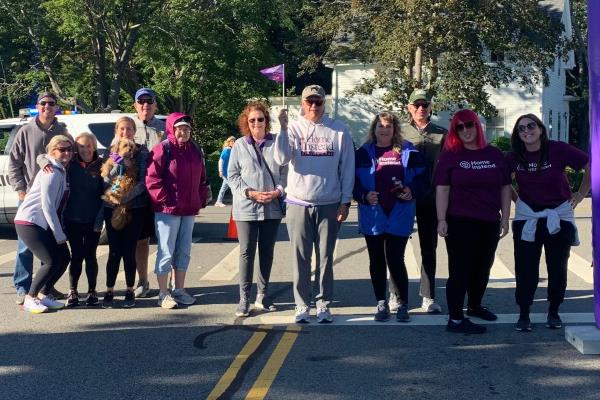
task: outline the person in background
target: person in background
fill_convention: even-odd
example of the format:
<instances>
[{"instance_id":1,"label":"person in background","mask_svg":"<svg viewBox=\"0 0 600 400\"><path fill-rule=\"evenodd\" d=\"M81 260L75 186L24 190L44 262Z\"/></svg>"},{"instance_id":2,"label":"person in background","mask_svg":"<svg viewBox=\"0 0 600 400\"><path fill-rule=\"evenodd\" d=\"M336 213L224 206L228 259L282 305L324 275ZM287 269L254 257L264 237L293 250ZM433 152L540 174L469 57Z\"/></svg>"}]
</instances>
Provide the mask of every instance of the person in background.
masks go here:
<instances>
[{"instance_id":1,"label":"person in background","mask_svg":"<svg viewBox=\"0 0 600 400\"><path fill-rule=\"evenodd\" d=\"M102 303L102 308L114 308L114 287L122 258L125 272L126 292L123 303L123 308L130 308L135 306L135 297L134 290L136 267L136 247L145 217L145 211L149 203L145 182L149 154L145 145L136 144L136 150L132 161L135 163L138 173L137 182L135 186L123 201L126 205L131 218L128 224L121 230L114 229L111 222L114 206L110 203L104 201L104 218L109 246L109 254L106 267L107 274L106 281L107 288ZM135 121L128 117L120 117L115 124L115 142L124 137L132 141L135 134ZM118 163L104 180L106 187L111 184L113 178L119 174L119 166ZM121 158L111 153L109 157ZM122 163L128 162L122 159Z\"/></svg>"},{"instance_id":2,"label":"person in background","mask_svg":"<svg viewBox=\"0 0 600 400\"><path fill-rule=\"evenodd\" d=\"M590 187L590 164L588 154L566 143L549 139L546 127L540 119L533 114L525 114L518 118L513 129L511 138L512 150L507 156L511 170L515 177L518 189L513 195L516 206L513 227L514 252L516 283L515 299L520 309L520 315L514 329L525 332L533 330L529 313L538 284L541 252L544 248L548 276L547 299L549 303L546 328L557 329L562 327L562 321L558 313L560 305L564 300L567 283L567 270L571 247L579 244L573 209L588 195ZM567 166L577 171L584 168L585 172L577 191L571 192L565 172Z\"/></svg>"},{"instance_id":3,"label":"person in background","mask_svg":"<svg viewBox=\"0 0 600 400\"><path fill-rule=\"evenodd\" d=\"M55 135L68 135L64 126L58 122L55 116L58 109L57 98L53 92L44 92L39 94L36 104L38 115L25 125L21 127L17 133L9 154L8 169L8 179L14 191L18 192L20 206L33 183L33 179L40 169L36 161L37 156L46 152L46 146ZM33 271L33 254L19 237L17 243L17 252L13 282L17 294L16 301L17 305L22 305L31 286ZM58 291L54 287L50 287L48 292L58 299L64 298L64 294Z\"/></svg>"},{"instance_id":4,"label":"person in background","mask_svg":"<svg viewBox=\"0 0 600 400\"><path fill-rule=\"evenodd\" d=\"M481 304L485 292L499 239L508 233L508 222L510 211L511 183L508 165L501 150L486 143L482 126L476 113L468 109L464 109L457 112L451 120L449 132L444 144L444 150L440 155L435 174L437 215L439 235L445 238L448 257L449 276L446 286L446 294L449 313L449 319L446 330L450 332L479 334L487 331L484 326L472 322L463 315L464 297L468 294L467 315L489 321L497 320L497 316Z\"/></svg>"},{"instance_id":5,"label":"person in background","mask_svg":"<svg viewBox=\"0 0 600 400\"><path fill-rule=\"evenodd\" d=\"M287 168L276 163L274 159L274 136L270 132L270 117L268 108L263 102L256 101L248 103L237 120L240 131L244 136L236 141L231 152L228 175L233 195L233 218L236 222L240 247L239 265L240 285L240 302L234 314L239 317L249 316L249 301L254 269L254 261L258 244L259 264L256 301L253 303L256 310L275 311L276 309L268 295L268 287L273 259L274 248L278 230L283 215L282 211L284 190Z\"/></svg>"},{"instance_id":6,"label":"person in background","mask_svg":"<svg viewBox=\"0 0 600 400\"><path fill-rule=\"evenodd\" d=\"M156 94L152 89L143 87L136 91L134 98L134 106L136 113L133 119L135 123L135 132L134 141L138 144L144 145L148 149L152 149L163 140L165 129L165 121L156 118L155 114L157 110L157 98ZM140 298L149 297L150 291L148 273L149 241L151 237L155 235L154 228L154 211L149 203L142 222L142 227L136 249L136 262L138 278L138 283L134 292L136 297Z\"/></svg>"},{"instance_id":7,"label":"person in background","mask_svg":"<svg viewBox=\"0 0 600 400\"><path fill-rule=\"evenodd\" d=\"M429 313L441 313L441 307L435 300L436 253L437 243L437 227L435 197L435 186L433 182L433 173L447 133L446 129L431 122L430 117L432 110L432 100L429 94L423 89L415 89L410 96L407 108L410 114L410 123L402 125L402 134L405 139L412 143L426 161L428 167L425 178L426 186L423 194L416 199L416 216L421 256L420 294L422 298L421 308ZM390 285L390 306L393 311L397 305L394 293L393 285Z\"/></svg>"},{"instance_id":8,"label":"person in background","mask_svg":"<svg viewBox=\"0 0 600 400\"><path fill-rule=\"evenodd\" d=\"M353 197L358 203L359 232L365 236L370 262L369 269L377 305L374 320L382 322L388 320L390 311L386 297L386 284L388 268L398 294L397 299L400 304L397 310L396 319L400 322L410 321L408 310L408 276L404 258L406 246L413 229L415 214L415 201L413 197L415 178L425 170L425 163L410 142L403 140L400 130L400 123L396 115L385 111L378 114L372 122L364 145L356 151L355 165L356 173Z\"/></svg>"},{"instance_id":9,"label":"person in background","mask_svg":"<svg viewBox=\"0 0 600 400\"><path fill-rule=\"evenodd\" d=\"M66 168L71 158L73 147L72 139L64 135L56 135L50 139L46 149L46 159L52 164L53 168L49 173L40 172L36 175L28 192L17 212L15 218L15 227L18 235L37 258L41 260L42 265L32 282L30 289L24 300L23 309L34 314L45 312L49 309L60 309L64 307L63 303L59 302L50 294L50 290L66 269L70 259L69 249L66 243L67 239L61 224L61 214L69 195L69 191Z\"/></svg>"},{"instance_id":10,"label":"person in background","mask_svg":"<svg viewBox=\"0 0 600 400\"><path fill-rule=\"evenodd\" d=\"M218 194L218 196L214 206L218 207L225 207L225 204L223 203L223 199L226 192L229 188L228 179L228 165L230 157L231 149L236 140L235 136L229 136L225 141L223 145L223 149L220 155L218 166L219 177L223 178L222 179L222 184Z\"/></svg>"},{"instance_id":11,"label":"person in background","mask_svg":"<svg viewBox=\"0 0 600 400\"><path fill-rule=\"evenodd\" d=\"M158 249L155 267L159 289L158 305L163 308L172 309L182 305L192 305L197 300L185 290L185 277L189 265L195 217L200 209L206 206L208 192L204 156L192 138L192 121L190 116L176 112L167 116L167 139L154 147L151 153L152 157L146 178L146 183L152 205L155 212L155 221L158 244ZM168 281L170 272L174 270L175 286L170 294L168 288Z\"/></svg>"},{"instance_id":12,"label":"person in background","mask_svg":"<svg viewBox=\"0 0 600 400\"><path fill-rule=\"evenodd\" d=\"M309 306L311 298L311 259L314 246L318 246L320 273L319 292L316 296L317 323L331 323L333 319L329 306L333 298L333 288L334 280L333 271L334 251L340 225L348 216L354 182L354 147L352 138L347 128L341 121L330 119L325 113L325 91L320 85L308 85L302 90L301 105L303 115L288 125L286 109L280 113L281 133L276 136L274 158L279 165L289 165L286 193L287 212L286 217L292 253L293 282L296 307L294 322L307 324L310 320Z\"/></svg>"}]
</instances>

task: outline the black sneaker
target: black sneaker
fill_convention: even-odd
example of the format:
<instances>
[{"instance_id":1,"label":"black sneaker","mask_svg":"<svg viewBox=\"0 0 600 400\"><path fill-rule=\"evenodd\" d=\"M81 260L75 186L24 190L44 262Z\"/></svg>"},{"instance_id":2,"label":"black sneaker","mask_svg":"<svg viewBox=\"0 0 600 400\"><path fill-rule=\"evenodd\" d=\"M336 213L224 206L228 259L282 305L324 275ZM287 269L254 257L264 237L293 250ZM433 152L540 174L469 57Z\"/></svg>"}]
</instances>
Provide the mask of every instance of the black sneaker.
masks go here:
<instances>
[{"instance_id":1,"label":"black sneaker","mask_svg":"<svg viewBox=\"0 0 600 400\"><path fill-rule=\"evenodd\" d=\"M515 330L521 332L529 332L533 329L532 328L531 322L529 317L520 317L515 326Z\"/></svg>"},{"instance_id":2,"label":"black sneaker","mask_svg":"<svg viewBox=\"0 0 600 400\"><path fill-rule=\"evenodd\" d=\"M471 322L469 318L464 318L460 323L456 323L449 319L446 329L449 332L471 334L482 334L486 332L486 327Z\"/></svg>"},{"instance_id":3,"label":"black sneaker","mask_svg":"<svg viewBox=\"0 0 600 400\"><path fill-rule=\"evenodd\" d=\"M562 326L562 321L559 315L557 314L548 314L547 318L546 327L552 329L560 329Z\"/></svg>"},{"instance_id":4,"label":"black sneaker","mask_svg":"<svg viewBox=\"0 0 600 400\"><path fill-rule=\"evenodd\" d=\"M111 290L110 292L105 292L105 294L103 300L102 307L106 309L112 309L114 306L114 294Z\"/></svg>"},{"instance_id":5,"label":"black sneaker","mask_svg":"<svg viewBox=\"0 0 600 400\"><path fill-rule=\"evenodd\" d=\"M478 318L488 321L493 321L497 320L497 316L493 313L487 308L482 306L479 306L475 307L468 307L467 310L467 315Z\"/></svg>"},{"instance_id":6,"label":"black sneaker","mask_svg":"<svg viewBox=\"0 0 600 400\"><path fill-rule=\"evenodd\" d=\"M388 320L390 315L390 310L388 305L383 299L382 301L378 301L376 312L374 316L374 320L380 322L384 322Z\"/></svg>"},{"instance_id":7,"label":"black sneaker","mask_svg":"<svg viewBox=\"0 0 600 400\"><path fill-rule=\"evenodd\" d=\"M124 308L131 308L135 306L135 294L133 290L127 290L124 298L123 305Z\"/></svg>"},{"instance_id":8,"label":"black sneaker","mask_svg":"<svg viewBox=\"0 0 600 400\"><path fill-rule=\"evenodd\" d=\"M400 305L397 311L396 318L398 322L408 322L410 321L410 317L408 311L408 305L406 304L400 304Z\"/></svg>"},{"instance_id":9,"label":"black sneaker","mask_svg":"<svg viewBox=\"0 0 600 400\"><path fill-rule=\"evenodd\" d=\"M97 306L99 303L97 292L95 290L89 292L88 297L86 301L86 305L89 306Z\"/></svg>"},{"instance_id":10,"label":"black sneaker","mask_svg":"<svg viewBox=\"0 0 600 400\"><path fill-rule=\"evenodd\" d=\"M71 289L67 297L66 307L74 307L79 306L79 295L77 291L78 290Z\"/></svg>"},{"instance_id":11,"label":"black sneaker","mask_svg":"<svg viewBox=\"0 0 600 400\"><path fill-rule=\"evenodd\" d=\"M61 300L65 299L65 294L52 287L50 291L46 294L49 294L53 296L55 300Z\"/></svg>"}]
</instances>

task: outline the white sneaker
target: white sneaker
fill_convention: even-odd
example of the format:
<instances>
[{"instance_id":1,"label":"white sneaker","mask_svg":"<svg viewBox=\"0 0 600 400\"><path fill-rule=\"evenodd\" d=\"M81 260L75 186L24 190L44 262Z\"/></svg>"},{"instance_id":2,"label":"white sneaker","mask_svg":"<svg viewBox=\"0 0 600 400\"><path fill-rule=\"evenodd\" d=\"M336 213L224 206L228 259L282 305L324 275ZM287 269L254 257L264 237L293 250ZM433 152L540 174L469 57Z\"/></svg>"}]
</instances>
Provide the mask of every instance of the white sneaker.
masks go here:
<instances>
[{"instance_id":1,"label":"white sneaker","mask_svg":"<svg viewBox=\"0 0 600 400\"><path fill-rule=\"evenodd\" d=\"M178 303L172 298L172 296L168 293L164 294L159 294L158 303L159 306L166 309L174 309L178 307Z\"/></svg>"},{"instance_id":2,"label":"white sneaker","mask_svg":"<svg viewBox=\"0 0 600 400\"><path fill-rule=\"evenodd\" d=\"M317 322L320 323L329 323L333 322L333 317L331 313L326 305L319 305L317 308Z\"/></svg>"},{"instance_id":3,"label":"white sneaker","mask_svg":"<svg viewBox=\"0 0 600 400\"><path fill-rule=\"evenodd\" d=\"M225 207L227 206L223 203L221 202L217 202L213 205L216 207Z\"/></svg>"},{"instance_id":4,"label":"white sneaker","mask_svg":"<svg viewBox=\"0 0 600 400\"><path fill-rule=\"evenodd\" d=\"M423 297L422 304L421 308L428 313L433 314L437 314L441 313L442 309L440 305L434 299L426 297Z\"/></svg>"},{"instance_id":5,"label":"white sneaker","mask_svg":"<svg viewBox=\"0 0 600 400\"><path fill-rule=\"evenodd\" d=\"M389 303L388 301L389 311L391 312L395 312L398 310L399 306L400 305L397 297L395 293L391 292L390 291L389 298Z\"/></svg>"},{"instance_id":6,"label":"white sneaker","mask_svg":"<svg viewBox=\"0 0 600 400\"><path fill-rule=\"evenodd\" d=\"M40 300L36 298L26 297L22 306L23 310L27 311L33 314L37 314L46 312L48 309L45 305L41 304Z\"/></svg>"},{"instance_id":7,"label":"white sneaker","mask_svg":"<svg viewBox=\"0 0 600 400\"><path fill-rule=\"evenodd\" d=\"M185 291L185 289L176 289L171 292L171 296L175 302L176 301L179 304L187 305L191 305L195 303L196 299Z\"/></svg>"},{"instance_id":8,"label":"white sneaker","mask_svg":"<svg viewBox=\"0 0 600 400\"><path fill-rule=\"evenodd\" d=\"M61 309L65 307L65 304L61 302L55 300L53 296L49 294L42 299L40 299L40 304L41 304L52 310L57 310Z\"/></svg>"},{"instance_id":9,"label":"white sneaker","mask_svg":"<svg viewBox=\"0 0 600 400\"><path fill-rule=\"evenodd\" d=\"M300 305L302 306L296 306L295 311L296 309L294 322L297 323L309 323L310 321L310 316L309 307L305 305Z\"/></svg>"}]
</instances>

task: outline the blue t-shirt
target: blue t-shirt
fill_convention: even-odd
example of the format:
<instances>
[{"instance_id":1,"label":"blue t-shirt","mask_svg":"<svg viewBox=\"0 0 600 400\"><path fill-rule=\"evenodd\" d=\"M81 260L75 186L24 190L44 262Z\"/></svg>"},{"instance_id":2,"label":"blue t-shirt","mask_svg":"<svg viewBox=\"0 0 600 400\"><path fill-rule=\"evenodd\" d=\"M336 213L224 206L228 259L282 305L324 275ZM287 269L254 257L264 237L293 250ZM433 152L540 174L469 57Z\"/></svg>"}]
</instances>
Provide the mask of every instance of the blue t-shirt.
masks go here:
<instances>
[{"instance_id":1,"label":"blue t-shirt","mask_svg":"<svg viewBox=\"0 0 600 400\"><path fill-rule=\"evenodd\" d=\"M222 150L220 157L222 161L223 175L226 179L227 177L228 165L231 151L231 147L227 147Z\"/></svg>"}]
</instances>

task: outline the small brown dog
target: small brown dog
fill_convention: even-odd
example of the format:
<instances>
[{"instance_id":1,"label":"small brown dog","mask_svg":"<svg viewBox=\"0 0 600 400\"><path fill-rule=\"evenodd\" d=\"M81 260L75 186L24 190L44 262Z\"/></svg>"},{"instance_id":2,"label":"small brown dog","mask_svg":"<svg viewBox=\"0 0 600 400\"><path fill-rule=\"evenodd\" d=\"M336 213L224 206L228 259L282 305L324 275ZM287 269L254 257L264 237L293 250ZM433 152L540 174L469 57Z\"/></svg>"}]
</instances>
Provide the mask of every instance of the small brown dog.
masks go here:
<instances>
[{"instance_id":1,"label":"small brown dog","mask_svg":"<svg viewBox=\"0 0 600 400\"><path fill-rule=\"evenodd\" d=\"M110 155L101 167L101 177L110 177L111 186L107 189L102 197L103 200L115 206L111 221L113 228L117 230L121 230L130 222L131 218L126 206L121 200L137 185L137 177L138 171L133 157L138 149L133 141L128 139L120 139L120 141L112 146Z\"/></svg>"}]
</instances>

